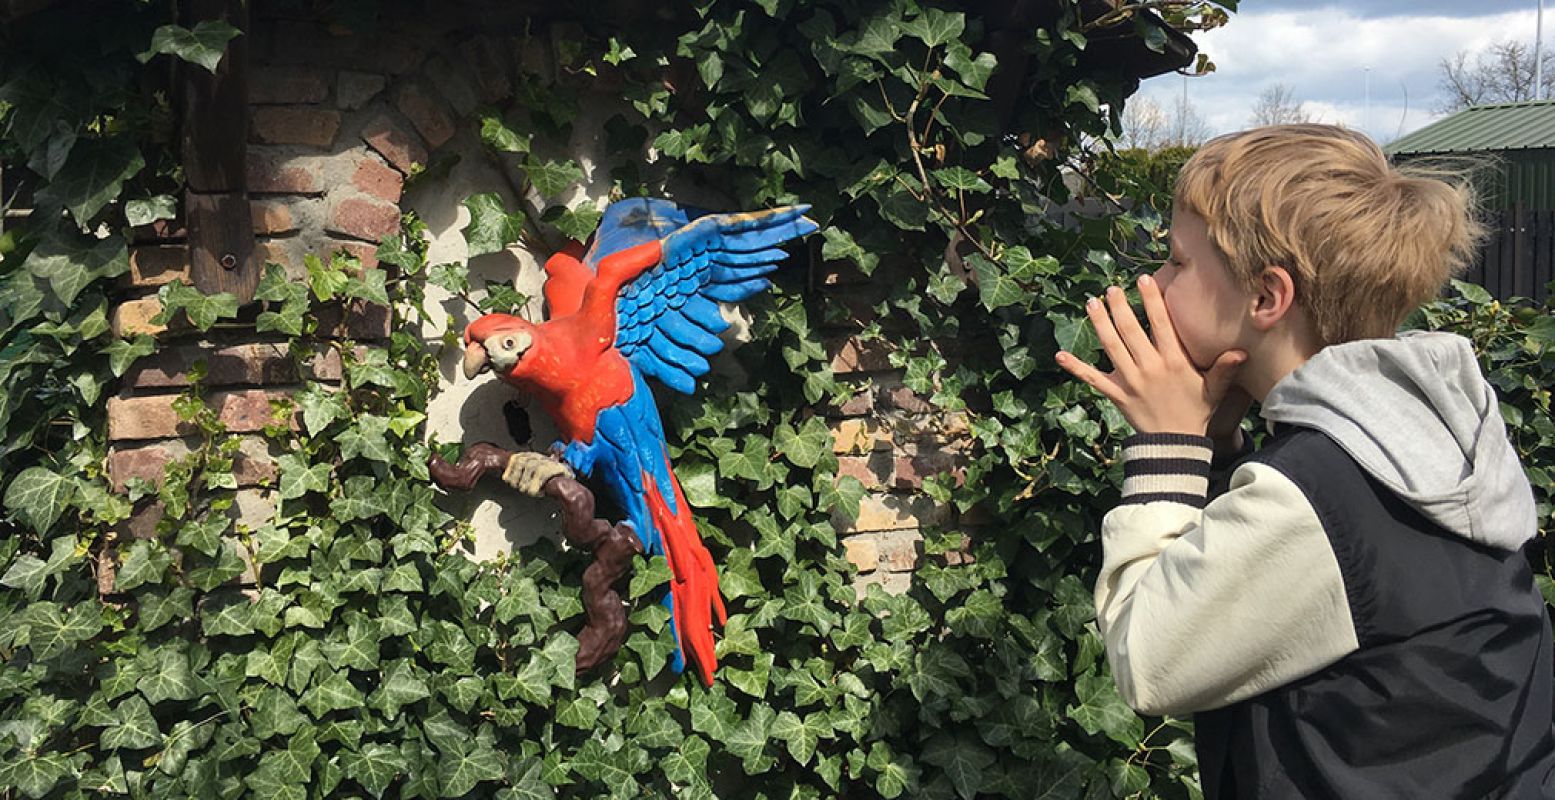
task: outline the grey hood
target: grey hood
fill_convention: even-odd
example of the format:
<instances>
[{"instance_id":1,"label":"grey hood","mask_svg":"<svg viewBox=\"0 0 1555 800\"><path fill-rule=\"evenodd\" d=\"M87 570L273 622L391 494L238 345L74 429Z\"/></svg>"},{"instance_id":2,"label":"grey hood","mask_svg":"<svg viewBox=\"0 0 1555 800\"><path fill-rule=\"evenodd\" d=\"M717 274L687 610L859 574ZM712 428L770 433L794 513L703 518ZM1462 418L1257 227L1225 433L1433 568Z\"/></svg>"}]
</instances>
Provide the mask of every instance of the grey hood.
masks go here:
<instances>
[{"instance_id":1,"label":"grey hood","mask_svg":"<svg viewBox=\"0 0 1555 800\"><path fill-rule=\"evenodd\" d=\"M1267 420L1317 429L1332 438L1368 472L1427 518L1474 542L1509 550L1519 548L1537 533L1537 515L1531 488L1507 435L1495 393L1483 376L1469 340L1456 335L1432 332L1409 332L1392 339L1363 340L1327 347L1277 384L1264 400L1260 414Z\"/></svg>"}]
</instances>

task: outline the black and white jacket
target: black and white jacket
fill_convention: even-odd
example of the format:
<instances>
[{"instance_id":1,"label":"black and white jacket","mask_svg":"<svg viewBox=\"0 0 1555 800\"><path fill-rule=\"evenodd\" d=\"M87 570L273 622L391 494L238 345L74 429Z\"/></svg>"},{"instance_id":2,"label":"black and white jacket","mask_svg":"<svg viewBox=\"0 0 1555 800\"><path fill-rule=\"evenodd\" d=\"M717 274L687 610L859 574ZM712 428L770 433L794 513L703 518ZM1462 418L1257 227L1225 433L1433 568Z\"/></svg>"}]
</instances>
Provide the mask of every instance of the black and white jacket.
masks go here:
<instances>
[{"instance_id":1,"label":"black and white jacket","mask_svg":"<svg viewBox=\"0 0 1555 800\"><path fill-rule=\"evenodd\" d=\"M1098 616L1119 690L1131 706L1150 714L1193 714L1205 798L1555 798L1555 686L1550 624L1521 547L1537 533L1533 497L1506 437L1497 402L1465 340L1443 334L1418 334L1328 347L1275 387L1260 410L1274 432L1261 449L1218 473L1208 438L1166 434L1133 436L1126 444L1124 500L1103 523L1104 564L1095 592Z\"/></svg>"}]
</instances>

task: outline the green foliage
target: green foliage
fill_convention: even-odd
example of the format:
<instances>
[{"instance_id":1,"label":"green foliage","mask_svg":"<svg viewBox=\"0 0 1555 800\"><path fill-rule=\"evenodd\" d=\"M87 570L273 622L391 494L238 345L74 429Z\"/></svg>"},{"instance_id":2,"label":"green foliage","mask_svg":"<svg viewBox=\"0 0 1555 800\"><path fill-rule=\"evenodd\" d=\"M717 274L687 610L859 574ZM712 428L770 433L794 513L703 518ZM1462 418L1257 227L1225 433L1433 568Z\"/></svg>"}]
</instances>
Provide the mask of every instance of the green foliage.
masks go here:
<instances>
[{"instance_id":1,"label":"green foliage","mask_svg":"<svg viewBox=\"0 0 1555 800\"><path fill-rule=\"evenodd\" d=\"M574 675L585 559L545 538L495 562L476 564L458 552L471 532L448 513L429 483L424 425L439 354L417 337L427 282L469 297L464 264L428 264L418 222L381 244L373 271L343 253L308 258L305 283L270 267L259 284L254 330L286 339L304 362L334 347L345 365L342 386L305 381L266 432L280 452L273 516L237 521L236 444L195 383L175 405L196 435L159 483L110 494L102 471L104 386L157 346L150 337L114 341L106 326L107 284L125 269L123 225L165 218L179 189L155 95L138 94L136 55L166 51L199 62L225 42L165 30L164 9L124 3L79 29L41 11L0 52L0 155L32 170L50 207L35 218L112 231L105 239L37 222L4 246L0 279L0 789L23 796L713 797L1197 797L1196 767L1185 724L1133 715L1113 688L1091 611L1099 516L1115 503L1122 418L1050 364L1053 350L1095 351L1080 304L1159 258L1161 174L1146 182L1103 159L1088 175L1106 193L1134 199L1133 209L1087 217L1050 213L1068 199L1059 160L1037 156L1021 135L1038 134L1064 154L1105 135L1129 86L1080 67L1085 38L1072 14L1031 37L1028 71L1010 103L992 95L995 57L978 49L989 24L946 3L702 2L677 22L618 29L594 19L561 53L571 74L616 73L626 109L603 126L616 160L603 165L621 193L651 193L688 180L726 190L731 209L810 201L823 228L809 252L873 277L841 302L802 292L802 268L779 271L775 291L753 303L755 341L739 351L749 382L712 381L695 400L669 405L666 427L679 476L719 566L730 617L718 640L719 677L712 689L665 669L673 640L657 595L669 572L664 560L642 561L627 587L632 624L625 646L604 674ZM858 512L863 486L843 478L816 404L841 402L855 389L831 375L822 332L840 322L883 344L939 422L962 417L975 442L963 482L929 480L927 493L990 524L929 530L911 591L857 598L835 523ZM582 174L572 161L530 157L535 140L565 142L580 102L575 90L526 73L510 106L476 114L481 139L522 177L522 207L510 212L495 194L469 197L471 255L588 234L599 209L555 203ZM1555 436L1549 417L1550 313L1501 307L1468 290L1426 311L1425 323L1465 332L1480 345L1549 525ZM396 306L392 339L362 349L317 330L320 305L361 301ZM161 299L198 328L244 324L233 301L172 284ZM133 501L167 509L151 539L114 538ZM115 554L117 595L99 598L96 572ZM520 307L528 298L488 289L482 309Z\"/></svg>"}]
</instances>

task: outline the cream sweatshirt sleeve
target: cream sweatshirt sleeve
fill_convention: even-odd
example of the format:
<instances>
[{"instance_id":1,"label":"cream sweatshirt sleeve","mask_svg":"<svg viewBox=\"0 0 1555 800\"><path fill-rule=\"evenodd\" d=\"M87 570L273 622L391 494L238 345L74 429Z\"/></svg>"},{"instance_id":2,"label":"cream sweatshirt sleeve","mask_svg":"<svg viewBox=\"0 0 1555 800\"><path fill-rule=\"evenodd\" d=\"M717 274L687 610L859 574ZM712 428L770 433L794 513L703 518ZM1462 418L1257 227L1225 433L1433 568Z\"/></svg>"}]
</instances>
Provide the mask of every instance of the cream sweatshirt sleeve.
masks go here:
<instances>
[{"instance_id":1,"label":"cream sweatshirt sleeve","mask_svg":"<svg viewBox=\"0 0 1555 800\"><path fill-rule=\"evenodd\" d=\"M1318 516L1302 491L1279 470L1253 461L1236 467L1225 493L1206 503L1212 450L1209 438L1172 434L1140 434L1124 442L1125 480L1122 503L1103 519L1103 565L1094 596L1111 667L1124 700L1144 714L1183 714L1226 706L1313 673L1358 648L1357 638L1337 560Z\"/></svg>"}]
</instances>

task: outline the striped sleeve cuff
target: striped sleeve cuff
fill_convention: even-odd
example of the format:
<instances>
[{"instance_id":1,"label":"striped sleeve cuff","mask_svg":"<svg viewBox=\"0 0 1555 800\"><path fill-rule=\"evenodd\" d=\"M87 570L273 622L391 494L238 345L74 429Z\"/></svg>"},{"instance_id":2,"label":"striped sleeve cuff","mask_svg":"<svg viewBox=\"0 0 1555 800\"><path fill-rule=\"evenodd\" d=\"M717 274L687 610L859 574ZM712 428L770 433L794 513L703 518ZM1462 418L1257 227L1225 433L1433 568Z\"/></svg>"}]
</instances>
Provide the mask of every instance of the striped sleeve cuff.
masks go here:
<instances>
[{"instance_id":1,"label":"striped sleeve cuff","mask_svg":"<svg viewBox=\"0 0 1555 800\"><path fill-rule=\"evenodd\" d=\"M1208 437L1171 433L1135 434L1125 440L1123 454L1125 475L1121 504L1138 504L1163 501L1181 503L1202 509L1206 504L1214 443Z\"/></svg>"}]
</instances>

